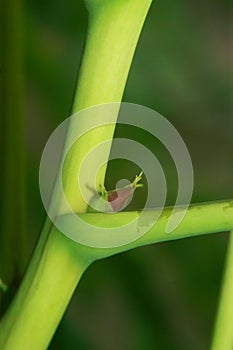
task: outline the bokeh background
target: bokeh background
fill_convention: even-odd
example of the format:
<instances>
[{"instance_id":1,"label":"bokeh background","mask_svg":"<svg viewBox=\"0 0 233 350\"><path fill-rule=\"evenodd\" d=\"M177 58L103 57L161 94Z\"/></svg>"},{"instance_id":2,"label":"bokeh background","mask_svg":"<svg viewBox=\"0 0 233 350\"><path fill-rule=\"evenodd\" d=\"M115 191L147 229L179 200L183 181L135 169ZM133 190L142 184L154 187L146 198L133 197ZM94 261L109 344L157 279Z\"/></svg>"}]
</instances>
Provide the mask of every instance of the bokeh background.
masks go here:
<instances>
[{"instance_id":1,"label":"bokeh background","mask_svg":"<svg viewBox=\"0 0 233 350\"><path fill-rule=\"evenodd\" d=\"M188 239L144 247L94 263L84 275L50 346L50 350L76 349L85 350L151 350L208 350L221 284L228 233ZM233 131L232 108L230 101L230 2L225 0L185 1L162 0L153 4L145 24L130 72L123 100L151 107L169 119L180 133L186 143L193 161L195 184L192 203L233 198ZM82 0L31 1L26 0L24 4L24 40L26 91L27 165L27 198L28 226L30 234L30 250L32 251L45 214L39 194L38 172L41 153L50 134L69 114L87 27L87 13ZM156 140L124 127L118 127L116 135L138 139L153 151L164 165L169 189L166 203L172 205L175 197L177 181L174 165L162 147ZM127 177L132 180L137 172L137 167L129 163L116 161L110 163L106 184L111 189L119 179ZM139 207L147 186L136 194L129 209Z\"/></svg>"}]
</instances>

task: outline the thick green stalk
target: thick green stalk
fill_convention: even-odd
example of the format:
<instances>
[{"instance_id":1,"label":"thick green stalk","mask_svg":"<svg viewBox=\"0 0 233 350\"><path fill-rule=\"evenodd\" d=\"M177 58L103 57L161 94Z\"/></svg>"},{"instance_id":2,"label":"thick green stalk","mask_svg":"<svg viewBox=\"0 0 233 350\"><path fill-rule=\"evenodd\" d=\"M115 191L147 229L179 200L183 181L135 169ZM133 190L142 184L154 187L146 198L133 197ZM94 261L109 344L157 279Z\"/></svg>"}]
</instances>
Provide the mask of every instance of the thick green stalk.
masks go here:
<instances>
[{"instance_id":1,"label":"thick green stalk","mask_svg":"<svg viewBox=\"0 0 233 350\"><path fill-rule=\"evenodd\" d=\"M220 298L218 311L215 326L211 350L233 350L233 231L231 231L229 239L226 261L225 270Z\"/></svg>"},{"instance_id":2,"label":"thick green stalk","mask_svg":"<svg viewBox=\"0 0 233 350\"><path fill-rule=\"evenodd\" d=\"M94 105L121 101L122 96L135 49L143 23L152 0L103 0L99 1L86 1L89 11L89 24L87 36L87 42L83 59L84 64L81 67L73 104L73 113ZM85 158L85 154L95 146L113 137L115 125L113 124L99 126L82 137L73 148L67 162L65 162L63 170L64 175L63 182L64 191L69 202L75 212L85 212L87 208L87 204L84 200L77 185L77 180L74 174L78 174L80 164ZM104 181L110 146L106 151L106 165L102 167L97 179L98 184L104 185ZM70 122L69 131L67 135L67 141L74 130L78 129L82 126L80 120L75 119ZM115 119L117 119L117 110L115 114Z\"/></svg>"},{"instance_id":3,"label":"thick green stalk","mask_svg":"<svg viewBox=\"0 0 233 350\"><path fill-rule=\"evenodd\" d=\"M73 109L73 113L97 104L101 104L111 102L118 102L121 100L133 56L143 24L152 0L85 0L89 11L89 24L87 36L87 42L83 58L84 63L80 70L76 93L74 98Z\"/></svg>"},{"instance_id":4,"label":"thick green stalk","mask_svg":"<svg viewBox=\"0 0 233 350\"><path fill-rule=\"evenodd\" d=\"M190 206L183 220L173 233L167 234L165 230L172 212L172 208L165 209L158 221L147 233L137 240L124 246L114 248L102 249L87 247L71 241L53 227L46 244L43 249L37 269L24 298L19 301L20 295L16 296L15 302L3 323L0 332L0 348L4 350L9 349L14 349L14 344L17 344L17 350L24 350L31 349L36 350L44 349L48 343L71 296L76 284L84 270L92 261L109 256L137 247L148 244L217 232L227 231L233 228L233 201L218 202ZM138 217L138 229L153 222L156 211L149 211L146 222L139 221L140 212L126 212L111 214L90 213L80 214L89 224L113 228ZM30 265L28 275L34 267ZM34 330L33 337L30 333Z\"/></svg>"},{"instance_id":5,"label":"thick green stalk","mask_svg":"<svg viewBox=\"0 0 233 350\"><path fill-rule=\"evenodd\" d=\"M67 239L53 229L50 221L46 220L40 239L22 284L12 304L0 325L0 349L12 349L12 346L17 346L17 349L44 349L51 338L62 315L81 274L90 261L88 254L84 257L82 253L86 248ZM120 101L122 95L135 48L151 0L101 1L88 1L90 20L87 41L74 100L73 112L77 112L79 109L106 102ZM93 139L97 142L112 137L114 129L112 126L101 132L96 133L95 138L91 135L83 141L75 152L74 157L82 158ZM73 176L70 172L74 159L70 159L65 174L64 182L68 192L72 193ZM86 211L86 206L81 199L75 202L75 209L79 212ZM29 332L38 315L38 328L35 342L35 332ZM53 297L57 303L49 312L50 318L44 309L45 305L50 307ZM67 136L75 128L80 127L72 122ZM101 184L104 180L105 169L101 173ZM51 272L53 266L56 270L55 275ZM73 273L66 275L69 270ZM47 274L48 269L52 274ZM75 255L71 252L76 250Z\"/></svg>"},{"instance_id":6,"label":"thick green stalk","mask_svg":"<svg viewBox=\"0 0 233 350\"><path fill-rule=\"evenodd\" d=\"M135 230L141 232L145 228L149 228L143 232L147 232L139 238L125 245L112 248L93 248L85 247L86 254L92 261L123 252L137 247L160 242L173 240L197 236L205 234L229 231L233 229L233 200L228 200L224 201L190 205L181 223L176 227L172 233L166 233L166 228L171 216L173 208L169 207L164 209L157 222L153 225L154 219L156 216L157 210L149 210L143 219L140 218L141 211L123 212L113 214L91 213L80 214L81 218L93 226L97 226L111 229L122 225L136 219Z\"/></svg>"},{"instance_id":7,"label":"thick green stalk","mask_svg":"<svg viewBox=\"0 0 233 350\"><path fill-rule=\"evenodd\" d=\"M19 350L37 350L46 349L55 330L64 312L76 286L82 275L89 263L86 257L82 256L82 252L77 248L73 242L54 230L49 236L30 286L21 304L20 310L13 307L11 314L11 322L8 322L3 325L4 334L0 335L0 349Z\"/></svg>"},{"instance_id":8,"label":"thick green stalk","mask_svg":"<svg viewBox=\"0 0 233 350\"><path fill-rule=\"evenodd\" d=\"M5 283L9 285L15 285L19 280L25 267L25 263L27 259L26 248L25 210L24 205L25 205L24 156L24 92L23 65L23 52L22 45L23 41L22 20L22 2L19 0L3 0L1 4L2 63L1 68L3 82L2 95L2 133L1 137L3 141L2 148L2 154L3 158L1 162L2 175L1 188L1 205L2 209L1 213L0 234L0 276Z\"/></svg>"}]
</instances>

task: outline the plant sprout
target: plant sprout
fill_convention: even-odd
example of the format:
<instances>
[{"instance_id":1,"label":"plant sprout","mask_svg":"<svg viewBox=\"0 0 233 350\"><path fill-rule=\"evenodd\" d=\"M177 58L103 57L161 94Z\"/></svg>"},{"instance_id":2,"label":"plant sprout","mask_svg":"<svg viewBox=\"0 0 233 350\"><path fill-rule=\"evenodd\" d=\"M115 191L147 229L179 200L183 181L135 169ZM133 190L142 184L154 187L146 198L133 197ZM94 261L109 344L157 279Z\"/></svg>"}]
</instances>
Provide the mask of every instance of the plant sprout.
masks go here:
<instances>
[{"instance_id":1,"label":"plant sprout","mask_svg":"<svg viewBox=\"0 0 233 350\"><path fill-rule=\"evenodd\" d=\"M143 172L139 173L141 174L135 176L135 178L132 183L123 187L114 189L114 190L107 191L105 187L101 185L99 185L100 188L98 192L98 195L93 198L90 203L87 211L90 212L94 211L105 212L117 212L122 210L128 203L134 192L137 188L144 187L140 182L142 178Z\"/></svg>"}]
</instances>

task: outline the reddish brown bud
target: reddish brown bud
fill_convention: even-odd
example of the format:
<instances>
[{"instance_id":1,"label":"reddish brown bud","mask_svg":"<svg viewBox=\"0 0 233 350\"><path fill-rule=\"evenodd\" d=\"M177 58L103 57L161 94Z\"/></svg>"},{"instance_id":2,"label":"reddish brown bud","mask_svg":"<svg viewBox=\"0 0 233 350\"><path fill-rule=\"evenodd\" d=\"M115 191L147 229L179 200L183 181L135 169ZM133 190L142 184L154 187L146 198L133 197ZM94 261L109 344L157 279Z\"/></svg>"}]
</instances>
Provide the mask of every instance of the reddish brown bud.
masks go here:
<instances>
[{"instance_id":1,"label":"reddish brown bud","mask_svg":"<svg viewBox=\"0 0 233 350\"><path fill-rule=\"evenodd\" d=\"M125 205L130 198L134 191L134 189L132 185L127 186L129 187L122 188L112 191L108 192L108 196L107 201L110 202L112 209L116 212L121 210L124 205L125 207Z\"/></svg>"},{"instance_id":2,"label":"reddish brown bud","mask_svg":"<svg viewBox=\"0 0 233 350\"><path fill-rule=\"evenodd\" d=\"M107 192L107 200L110 204L114 212L120 211L122 208L126 206L132 195L135 189L139 187L142 187L143 185L138 183L141 181L142 176L142 172L137 176L136 176L134 181L129 185L112 191Z\"/></svg>"}]
</instances>

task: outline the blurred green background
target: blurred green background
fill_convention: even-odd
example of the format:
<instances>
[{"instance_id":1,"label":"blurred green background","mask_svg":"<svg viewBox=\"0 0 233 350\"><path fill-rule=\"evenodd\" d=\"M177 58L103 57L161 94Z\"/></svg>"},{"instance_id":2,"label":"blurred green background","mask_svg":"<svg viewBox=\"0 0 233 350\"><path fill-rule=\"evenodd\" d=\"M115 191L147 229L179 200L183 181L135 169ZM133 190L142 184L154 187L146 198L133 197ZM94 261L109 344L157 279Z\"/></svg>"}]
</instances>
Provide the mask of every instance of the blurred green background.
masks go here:
<instances>
[{"instance_id":1,"label":"blurred green background","mask_svg":"<svg viewBox=\"0 0 233 350\"><path fill-rule=\"evenodd\" d=\"M90 350L147 350L151 349L166 350L208 350L217 305L228 234L222 234L182 240L145 247L94 263L84 275L76 292L49 348L53 350L73 349ZM180 0L176 1L164 0L153 4L145 24L130 72L123 100L151 107L169 119L181 134L191 154L194 170L195 184L192 202L196 202L233 198L233 132L232 107L230 103L230 2L225 0L207 0L202 2ZM41 154L49 135L69 114L87 26L87 13L82 0L56 1L28 1L24 3L26 97L27 157L27 200L28 224L32 251L45 214L39 194L38 171ZM156 140L151 140L139 133L137 137L150 148L158 153L165 165L169 191L167 203L172 204L175 197L177 183L174 166ZM107 185L110 189L121 178L133 179L138 169L126 162L120 164L116 161L111 163L108 172ZM130 208L138 207L147 189L138 191ZM116 136L133 137L133 131L119 126Z\"/></svg>"}]
</instances>

